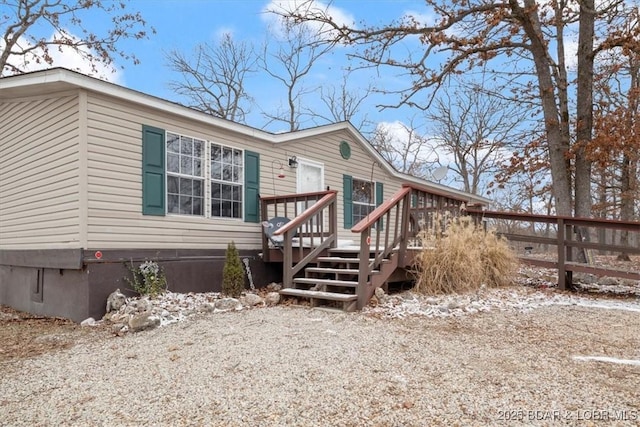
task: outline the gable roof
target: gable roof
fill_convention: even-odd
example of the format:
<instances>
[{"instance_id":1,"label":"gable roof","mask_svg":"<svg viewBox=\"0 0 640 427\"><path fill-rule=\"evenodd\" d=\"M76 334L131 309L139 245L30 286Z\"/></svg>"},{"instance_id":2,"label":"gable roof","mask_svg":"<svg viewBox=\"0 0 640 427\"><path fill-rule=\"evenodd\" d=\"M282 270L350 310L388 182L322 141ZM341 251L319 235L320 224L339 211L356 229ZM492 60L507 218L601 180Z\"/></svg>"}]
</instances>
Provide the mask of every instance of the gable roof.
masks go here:
<instances>
[{"instance_id":1,"label":"gable roof","mask_svg":"<svg viewBox=\"0 0 640 427\"><path fill-rule=\"evenodd\" d=\"M435 193L466 201L487 205L491 203L490 199L468 193L397 171L369 142L350 122L342 122L286 133L273 133L230 121L160 98L63 68L53 68L47 70L0 78L0 100L33 96L75 89L83 89L107 95L129 102L142 105L185 118L275 144L304 139L336 131L345 131L371 155L383 169L396 178L425 187Z\"/></svg>"}]
</instances>

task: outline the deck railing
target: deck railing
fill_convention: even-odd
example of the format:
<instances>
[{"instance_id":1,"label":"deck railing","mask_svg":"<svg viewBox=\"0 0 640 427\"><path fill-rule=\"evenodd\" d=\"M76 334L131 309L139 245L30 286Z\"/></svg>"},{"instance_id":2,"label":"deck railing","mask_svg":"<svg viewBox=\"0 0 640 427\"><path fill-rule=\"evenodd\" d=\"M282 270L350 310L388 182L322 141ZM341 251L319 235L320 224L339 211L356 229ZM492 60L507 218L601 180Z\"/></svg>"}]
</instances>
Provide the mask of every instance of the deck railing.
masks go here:
<instances>
[{"instance_id":1,"label":"deck railing","mask_svg":"<svg viewBox=\"0 0 640 427\"><path fill-rule=\"evenodd\" d=\"M458 212L465 201L460 199L455 199L448 195L442 194L428 188L411 184L405 184L393 196L375 209L371 213L352 228L351 232L360 234L360 249L359 282L357 292L359 309L367 304L374 292L377 284L372 278L375 271L384 268L383 263L391 263L390 269L397 267L406 267L409 263L407 256L407 248L410 242L418 233L420 228L430 226L436 213L442 213L446 211ZM367 254L375 254L371 260Z\"/></svg>"},{"instance_id":2,"label":"deck railing","mask_svg":"<svg viewBox=\"0 0 640 427\"><path fill-rule=\"evenodd\" d=\"M325 250L337 246L337 191L332 190L322 192L295 194L265 197L261 198L261 214L264 222L274 217L282 216L292 219L273 233L274 236L283 236L282 248L283 256L283 287L291 287L293 283L293 277ZM267 237L263 235L263 258L267 263L270 259L271 253ZM294 250L299 251L294 258Z\"/></svg>"},{"instance_id":3,"label":"deck railing","mask_svg":"<svg viewBox=\"0 0 640 427\"><path fill-rule=\"evenodd\" d=\"M571 289L573 280L573 272L579 272L588 273L600 276L609 276L640 280L640 272L608 267L595 264L589 251L593 250L606 251L636 255L640 254L640 222L634 221L619 221L602 219L539 215L490 211L481 211L472 209L467 212L479 221L483 219L510 222L512 230L507 231L498 229L497 231L511 242L525 243L525 254L519 257L521 261L529 264L558 270L558 287L562 290ZM599 230L620 230L627 233L627 244L608 244L600 240L607 233L591 232L592 229ZM555 259L551 260L544 257L544 252L540 258L531 253L536 245L544 246L549 245L556 246ZM587 254L586 261L592 262L575 262L577 250L583 250ZM542 236L531 231L536 230L536 224L543 224L547 229Z\"/></svg>"}]
</instances>

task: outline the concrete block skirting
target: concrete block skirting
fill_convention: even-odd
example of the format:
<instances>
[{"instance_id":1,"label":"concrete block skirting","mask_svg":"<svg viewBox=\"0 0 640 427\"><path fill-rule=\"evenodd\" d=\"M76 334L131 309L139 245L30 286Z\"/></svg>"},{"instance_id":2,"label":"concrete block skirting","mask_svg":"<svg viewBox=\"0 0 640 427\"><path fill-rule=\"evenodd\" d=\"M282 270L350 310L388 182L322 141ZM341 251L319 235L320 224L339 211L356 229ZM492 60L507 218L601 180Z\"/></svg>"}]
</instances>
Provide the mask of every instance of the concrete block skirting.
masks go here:
<instances>
[{"instance_id":1,"label":"concrete block skirting","mask_svg":"<svg viewBox=\"0 0 640 427\"><path fill-rule=\"evenodd\" d=\"M15 309L40 315L65 317L79 322L89 317L100 318L104 315L107 296L117 288L129 296L136 295L124 279L131 276L125 264L133 261L134 267L147 260L157 261L162 267L167 277L169 291L177 292L220 292L226 250L173 250L169 249L153 250L105 250L100 252L78 249L62 249L58 250L0 250L0 304L9 306ZM248 258L253 281L256 287L262 287L274 281L280 281L282 277L281 265L276 263L267 264L262 261L257 250L240 250L240 258ZM249 281L246 277L246 287L249 288Z\"/></svg>"}]
</instances>

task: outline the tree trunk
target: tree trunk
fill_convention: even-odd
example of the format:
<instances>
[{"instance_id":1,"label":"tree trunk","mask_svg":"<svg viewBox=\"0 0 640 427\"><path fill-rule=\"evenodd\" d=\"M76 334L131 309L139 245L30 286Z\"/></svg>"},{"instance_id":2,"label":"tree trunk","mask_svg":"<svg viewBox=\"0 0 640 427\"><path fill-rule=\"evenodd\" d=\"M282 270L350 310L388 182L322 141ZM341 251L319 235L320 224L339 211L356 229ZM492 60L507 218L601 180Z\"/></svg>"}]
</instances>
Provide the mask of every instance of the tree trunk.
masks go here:
<instances>
[{"instance_id":1,"label":"tree trunk","mask_svg":"<svg viewBox=\"0 0 640 427\"><path fill-rule=\"evenodd\" d=\"M578 53L577 98L576 145L575 155L575 216L590 217L592 204L591 195L591 161L587 159L585 149L592 139L593 119L593 111L594 43L594 0L581 0L580 6Z\"/></svg>"},{"instance_id":2,"label":"tree trunk","mask_svg":"<svg viewBox=\"0 0 640 427\"><path fill-rule=\"evenodd\" d=\"M621 220L632 220L634 215L634 207L637 199L636 194L637 177L636 176L637 161L632 158L632 147L628 147L624 153L621 168L621 191L620 214ZM631 80L629 94L629 108L628 113L627 126L630 136L634 134L634 125L638 108L638 93L640 90L640 61L635 61L632 57L630 69ZM625 230L621 232L621 245L629 245L629 232ZM631 261L629 255L625 253L620 253L616 259L623 261Z\"/></svg>"},{"instance_id":3,"label":"tree trunk","mask_svg":"<svg viewBox=\"0 0 640 427\"><path fill-rule=\"evenodd\" d=\"M568 141L564 139L561 130L561 119L555 95L556 88L553 81L552 74L553 64L548 54L547 47L542 31L537 11L538 10L536 0L524 0L524 9L519 7L518 0L509 0L512 9L522 25L525 32L531 41L531 51L535 66L542 107L549 152L550 168L553 184L553 192L557 214L570 216L572 211L571 207L572 193L571 188L570 173L567 167L567 161L569 149Z\"/></svg>"}]
</instances>

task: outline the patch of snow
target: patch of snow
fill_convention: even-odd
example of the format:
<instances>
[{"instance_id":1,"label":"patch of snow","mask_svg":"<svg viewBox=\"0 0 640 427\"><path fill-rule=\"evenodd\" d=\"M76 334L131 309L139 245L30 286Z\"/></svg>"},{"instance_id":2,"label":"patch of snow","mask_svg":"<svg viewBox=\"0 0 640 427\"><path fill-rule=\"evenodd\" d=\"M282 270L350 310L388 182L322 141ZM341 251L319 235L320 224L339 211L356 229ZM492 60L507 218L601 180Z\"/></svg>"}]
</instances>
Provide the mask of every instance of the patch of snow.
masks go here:
<instances>
[{"instance_id":1,"label":"patch of snow","mask_svg":"<svg viewBox=\"0 0 640 427\"><path fill-rule=\"evenodd\" d=\"M609 357L599 356L574 356L573 359L579 361L593 361L627 365L638 366L640 367L640 360L626 359L621 359Z\"/></svg>"},{"instance_id":2,"label":"patch of snow","mask_svg":"<svg viewBox=\"0 0 640 427\"><path fill-rule=\"evenodd\" d=\"M526 312L543 307L555 305L576 306L599 309L620 310L635 312L640 312L640 300L605 300L601 301L574 295L559 293L549 290L534 290L525 287L517 288L489 289L483 288L473 293L457 295L425 296L410 292L387 296L376 306L364 307L363 312L380 317L399 318L410 316L439 317L455 317L497 310L513 310L521 312Z\"/></svg>"}]
</instances>

